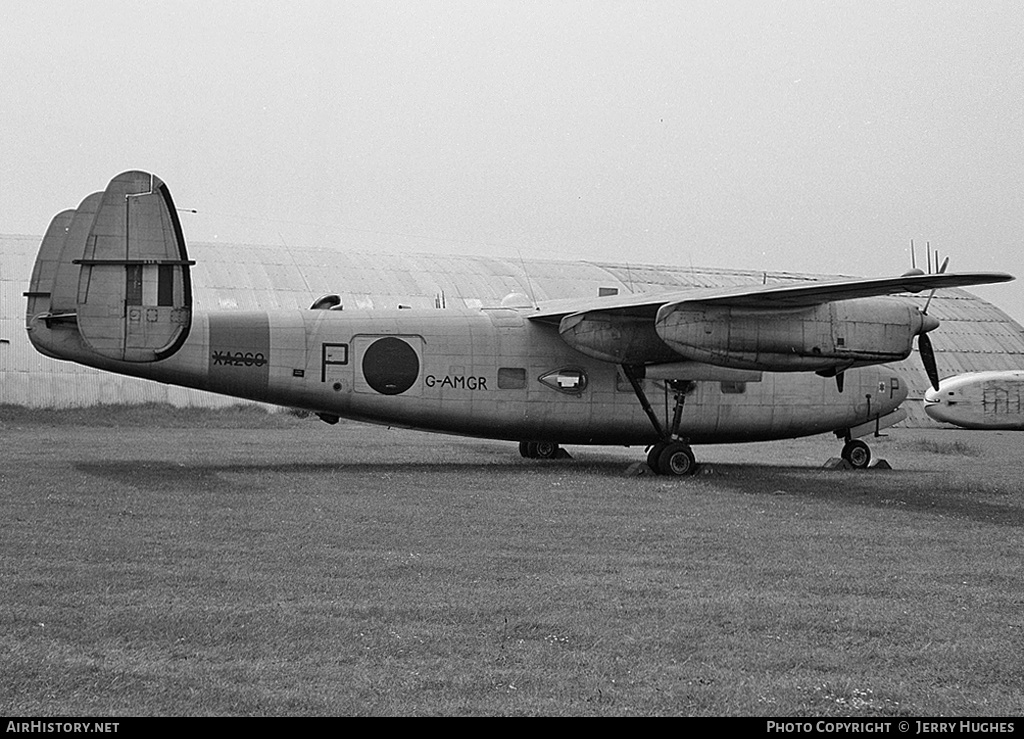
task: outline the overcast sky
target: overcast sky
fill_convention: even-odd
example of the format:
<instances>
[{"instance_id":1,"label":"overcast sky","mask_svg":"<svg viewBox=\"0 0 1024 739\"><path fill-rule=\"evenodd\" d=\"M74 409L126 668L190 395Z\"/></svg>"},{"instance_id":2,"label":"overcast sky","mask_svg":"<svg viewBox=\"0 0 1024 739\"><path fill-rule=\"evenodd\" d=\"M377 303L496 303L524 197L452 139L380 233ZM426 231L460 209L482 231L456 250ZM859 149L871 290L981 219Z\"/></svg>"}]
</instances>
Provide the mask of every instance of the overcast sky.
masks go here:
<instances>
[{"instance_id":1,"label":"overcast sky","mask_svg":"<svg viewBox=\"0 0 1024 739\"><path fill-rule=\"evenodd\" d=\"M1002 2L685 2L426 2L98 2L4 1L0 36L0 233L42 234L52 216L128 169L150 169L167 182L179 207L199 210L182 216L186 239L386 248L395 251L503 254L881 276L909 269L909 240L951 256L953 270L999 270L1024 275L1024 2ZM1024 281L974 290L1024 323Z\"/></svg>"}]
</instances>

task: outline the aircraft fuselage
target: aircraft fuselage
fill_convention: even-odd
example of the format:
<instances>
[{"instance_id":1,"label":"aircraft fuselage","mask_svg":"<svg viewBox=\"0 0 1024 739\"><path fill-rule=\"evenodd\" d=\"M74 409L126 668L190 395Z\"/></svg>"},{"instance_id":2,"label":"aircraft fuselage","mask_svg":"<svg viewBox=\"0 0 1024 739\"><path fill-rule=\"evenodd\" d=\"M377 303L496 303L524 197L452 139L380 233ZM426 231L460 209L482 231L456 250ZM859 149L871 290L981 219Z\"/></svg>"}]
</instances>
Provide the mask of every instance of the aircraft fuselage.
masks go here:
<instances>
[{"instance_id":1,"label":"aircraft fuselage","mask_svg":"<svg viewBox=\"0 0 1024 739\"><path fill-rule=\"evenodd\" d=\"M531 322L518 309L448 310L324 310L195 312L188 338L172 357L154 362L126 362L99 356L85 344L74 324L34 318L28 333L39 351L96 368L342 418L497 439L549 441L582 444L652 444L659 439L620 368L577 352L562 341L556 328ZM833 380L807 374L766 372L758 382L696 382L688 387L680 432L694 444L776 439L849 429L892 413L907 396L895 372L884 365L848 370L842 394ZM673 411L674 395L667 382L649 379L642 383L656 413L667 427Z\"/></svg>"},{"instance_id":2,"label":"aircraft fuselage","mask_svg":"<svg viewBox=\"0 0 1024 739\"><path fill-rule=\"evenodd\" d=\"M1020 370L967 373L944 379L938 389L930 389L925 396L925 412L932 418L941 423L948 423L968 429L993 430L1024 430L1024 371Z\"/></svg>"}]
</instances>

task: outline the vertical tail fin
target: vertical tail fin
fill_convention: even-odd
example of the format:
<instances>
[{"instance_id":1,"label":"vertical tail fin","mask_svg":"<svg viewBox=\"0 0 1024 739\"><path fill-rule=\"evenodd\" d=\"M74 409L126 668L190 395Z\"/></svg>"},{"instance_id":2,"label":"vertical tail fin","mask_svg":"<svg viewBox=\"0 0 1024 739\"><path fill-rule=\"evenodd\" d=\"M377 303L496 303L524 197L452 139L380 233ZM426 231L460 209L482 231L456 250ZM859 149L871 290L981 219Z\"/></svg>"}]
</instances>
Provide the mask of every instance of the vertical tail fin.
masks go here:
<instances>
[{"instance_id":1,"label":"vertical tail fin","mask_svg":"<svg viewBox=\"0 0 1024 739\"><path fill-rule=\"evenodd\" d=\"M77 290L80 268L74 261L83 255L86 242L102 198L102 192L95 192L86 197L74 212L68 226L68 230L54 268L50 299L50 313L54 316L73 316L76 310ZM44 255L42 246L37 261Z\"/></svg>"},{"instance_id":2,"label":"vertical tail fin","mask_svg":"<svg viewBox=\"0 0 1024 739\"><path fill-rule=\"evenodd\" d=\"M192 306L190 266L180 222L168 189L164 183L150 173L131 171L120 174L111 181L103 194L80 259L72 260L81 267L77 286L76 307L78 330L87 345L98 354L109 358L133 362L157 361L173 354L187 338L191 326Z\"/></svg>"},{"instance_id":3,"label":"vertical tail fin","mask_svg":"<svg viewBox=\"0 0 1024 739\"><path fill-rule=\"evenodd\" d=\"M76 209L69 209L57 214L52 220L45 234L39 250L30 281L29 291L24 294L27 299L26 326L37 315L51 312L51 296L57 269Z\"/></svg>"},{"instance_id":4,"label":"vertical tail fin","mask_svg":"<svg viewBox=\"0 0 1024 739\"><path fill-rule=\"evenodd\" d=\"M132 362L152 362L171 356L184 342L190 332L192 317L191 265L175 207L165 184L150 173L131 171L116 176L102 193L92 193L74 210L63 211L54 217L40 246L28 293L28 328L34 344L45 353L52 351L42 329L57 331L48 335L51 341L76 330L87 349L109 359Z\"/></svg>"}]
</instances>

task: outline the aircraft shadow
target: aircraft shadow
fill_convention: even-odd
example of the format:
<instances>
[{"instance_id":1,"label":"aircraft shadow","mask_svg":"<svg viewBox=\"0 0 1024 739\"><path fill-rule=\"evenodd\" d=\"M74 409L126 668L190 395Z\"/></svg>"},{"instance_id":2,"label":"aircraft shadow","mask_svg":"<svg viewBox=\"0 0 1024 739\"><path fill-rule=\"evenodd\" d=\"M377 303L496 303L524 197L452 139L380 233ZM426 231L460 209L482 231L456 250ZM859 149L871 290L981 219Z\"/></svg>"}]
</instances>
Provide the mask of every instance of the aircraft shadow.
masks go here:
<instances>
[{"instance_id":1,"label":"aircraft shadow","mask_svg":"<svg viewBox=\"0 0 1024 739\"><path fill-rule=\"evenodd\" d=\"M717 491L756 496L788 496L827 504L908 511L1024 528L1024 508L977 499L978 495L945 482L943 474L896 470L839 471L810 466L789 465L781 466L714 462L703 466L694 477L677 478L652 475L634 478L623 477L630 461L624 459L602 460L515 460L498 462L480 461L285 462L279 463L266 461L188 464L160 460L98 461L77 462L73 467L84 474L139 489L157 492L245 492L252 487L230 475L263 477L267 475L380 477L384 475L482 475L532 479L549 474L586 476L594 480L632 481L640 489L652 484L678 486L681 497L690 492L706 494ZM989 498L1001 492L985 494Z\"/></svg>"},{"instance_id":2,"label":"aircraft shadow","mask_svg":"<svg viewBox=\"0 0 1024 739\"><path fill-rule=\"evenodd\" d=\"M720 486L741 494L764 495L787 495L834 504L908 511L991 524L1024 527L1024 508L1015 504L1004 504L979 499L981 494L950 483L943 472L923 472L919 470L830 470L814 467L714 463L710 477ZM995 491L983 493L986 498L1008 495L1014 491Z\"/></svg>"}]
</instances>

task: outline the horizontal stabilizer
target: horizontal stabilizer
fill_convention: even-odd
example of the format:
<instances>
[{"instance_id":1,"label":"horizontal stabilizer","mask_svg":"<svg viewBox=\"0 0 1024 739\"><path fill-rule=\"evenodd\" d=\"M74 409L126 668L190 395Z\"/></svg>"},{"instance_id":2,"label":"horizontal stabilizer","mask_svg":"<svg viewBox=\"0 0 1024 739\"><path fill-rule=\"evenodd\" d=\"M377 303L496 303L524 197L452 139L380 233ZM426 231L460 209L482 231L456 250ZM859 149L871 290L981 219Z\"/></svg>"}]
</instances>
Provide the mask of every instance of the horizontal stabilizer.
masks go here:
<instances>
[{"instance_id":1,"label":"horizontal stabilizer","mask_svg":"<svg viewBox=\"0 0 1024 739\"><path fill-rule=\"evenodd\" d=\"M148 362L166 358L175 352L186 339L191 326L192 301L189 262L179 220L168 189L158 178L146 172L130 171L116 176L104 191L80 256L72 262L80 267L76 305L79 333L92 350L105 357L132 362Z\"/></svg>"}]
</instances>

